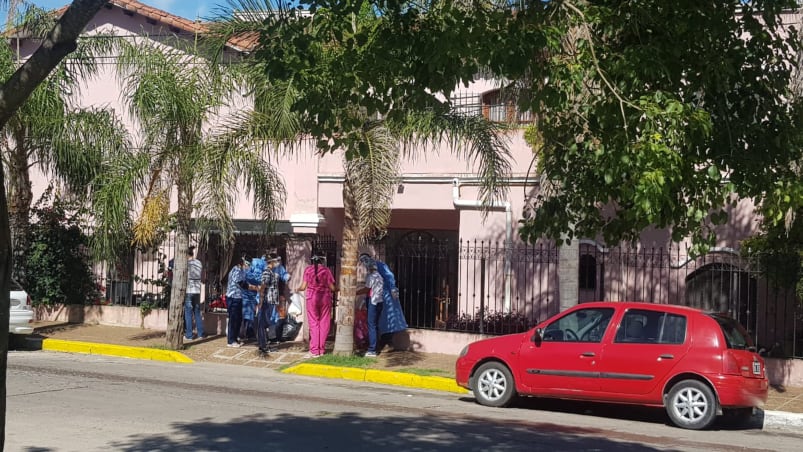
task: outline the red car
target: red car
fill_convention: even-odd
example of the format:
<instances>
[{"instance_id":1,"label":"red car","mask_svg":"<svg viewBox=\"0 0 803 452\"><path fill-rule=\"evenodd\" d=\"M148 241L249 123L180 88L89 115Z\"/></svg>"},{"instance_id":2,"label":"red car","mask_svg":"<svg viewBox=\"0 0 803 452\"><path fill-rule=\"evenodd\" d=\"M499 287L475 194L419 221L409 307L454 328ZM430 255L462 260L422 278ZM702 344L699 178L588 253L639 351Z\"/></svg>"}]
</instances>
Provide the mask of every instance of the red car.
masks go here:
<instances>
[{"instance_id":1,"label":"red car","mask_svg":"<svg viewBox=\"0 0 803 452\"><path fill-rule=\"evenodd\" d=\"M541 323L528 332L503 336L474 342L463 349L456 363L456 384L472 390L479 404L496 407L507 406L519 395L665 407L672 422L681 428L702 429L710 425L720 413L732 414L743 419L751 417L754 407L762 407L768 397L768 382L763 359L756 354L751 340L742 327L730 317L681 306L631 302L591 302L573 307Z\"/></svg>"}]
</instances>

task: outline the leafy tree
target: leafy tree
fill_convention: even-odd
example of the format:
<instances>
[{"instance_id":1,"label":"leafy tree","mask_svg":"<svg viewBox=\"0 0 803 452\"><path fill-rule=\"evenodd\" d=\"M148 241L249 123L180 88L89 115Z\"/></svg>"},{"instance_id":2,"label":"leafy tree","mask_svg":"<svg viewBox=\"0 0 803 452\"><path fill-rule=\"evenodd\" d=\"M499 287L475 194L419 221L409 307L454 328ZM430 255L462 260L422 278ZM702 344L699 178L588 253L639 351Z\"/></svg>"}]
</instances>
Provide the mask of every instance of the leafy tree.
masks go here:
<instances>
[{"instance_id":1,"label":"leafy tree","mask_svg":"<svg viewBox=\"0 0 803 452\"><path fill-rule=\"evenodd\" d=\"M177 39L164 45L149 43L120 43L118 69L130 112L138 120L142 133L142 143L134 153L114 155L106 164L107 169L95 179L93 204L96 215L96 250L100 256L113 257L122 240L129 240L129 226L136 246L148 246L158 239L158 232L169 221L169 197L174 190L177 196L175 261L168 316L167 347L178 350L182 347L184 324L183 309L187 278L187 256L193 211L197 212L197 226L215 224L225 241L233 239L233 225L230 215L237 197L244 190L253 199L255 212L266 221L276 218L284 202L284 185L269 161L263 159L258 143L218 136L211 124L236 93L237 81L224 66L202 55L195 43ZM131 220L137 207L140 212Z\"/></svg>"},{"instance_id":2,"label":"leafy tree","mask_svg":"<svg viewBox=\"0 0 803 452\"><path fill-rule=\"evenodd\" d=\"M386 228L389 223L393 190L399 174L399 162L407 154L418 153L427 142L445 143L468 159L477 162L483 182L481 195L488 205L505 192L504 177L509 173L508 152L501 128L480 117L452 115L450 105L438 98L438 91L449 92L466 74L473 75L458 64L441 78L437 71L423 72L404 56L383 52L405 38L394 36L394 22L385 18L399 12L385 7L393 2L300 2L311 6L309 15L285 2L251 1L231 1L228 9L222 9L218 32L227 38L233 35L259 36L259 42L246 67L263 79L262 90L257 92L254 110L243 124L258 124L289 144L307 135L316 141L319 153L343 152L345 179L343 186L344 220L335 350L339 354L353 354L353 324L358 246L361 241ZM416 23L415 26L430 26L443 30L447 23ZM416 75L430 78L431 84L416 84ZM374 77L374 69L383 76Z\"/></svg>"},{"instance_id":3,"label":"leafy tree","mask_svg":"<svg viewBox=\"0 0 803 452\"><path fill-rule=\"evenodd\" d=\"M75 50L77 38L86 25L107 0L75 0L48 34L40 47L11 77L4 79L0 91L0 131L4 128L9 119L37 87L67 54ZM12 253L6 195L5 190L0 190L0 374L0 451L3 447L5 436L6 388L9 312L9 281L11 269L11 257ZM0 165L0 185L5 186L4 169ZM5 4L7 0L2 0L0 4Z\"/></svg>"},{"instance_id":4,"label":"leafy tree","mask_svg":"<svg viewBox=\"0 0 803 452\"><path fill-rule=\"evenodd\" d=\"M768 226L780 224L789 212L798 211L803 201L798 166L801 160L799 100L789 90L799 42L793 29L781 25L781 14L798 6L792 1L665 2L657 0L635 2L607 1L409 1L332 0L296 2L314 14L314 20L285 3L266 17L260 52L266 76L276 80L292 80L303 94L292 103L297 112L314 112L315 122L308 130L322 149L344 148L350 157L365 151L358 144L362 118L353 111L392 120L410 110L447 111L449 102L430 93L449 93L457 83L469 80L482 69L508 81L505 88L515 93L520 108L536 113L535 167L542 180L537 198L529 200L519 234L530 241L546 235L560 243L579 237L603 237L609 244L635 239L648 227L668 228L674 241L690 237L696 254L705 252L715 239L713 228L728 221L727 207L740 199L751 199L758 205ZM359 26L366 9L375 15L369 26Z\"/></svg>"},{"instance_id":5,"label":"leafy tree","mask_svg":"<svg viewBox=\"0 0 803 452\"><path fill-rule=\"evenodd\" d=\"M788 210L801 206L799 177L794 174L792 162L800 161L799 102L790 102L790 79L795 63L796 34L782 27L779 15L795 2L730 2L569 2L529 3L526 13L513 16L511 24L540 26L543 58L531 59L521 69L518 62L503 62L493 69L516 80L526 80L523 106L539 111L538 170L547 175L552 189L534 201L520 230L525 237L594 236L601 234L608 243L634 239L647 227L670 228L675 241L691 236L697 252L704 252L715 241L713 226L727 222L726 206L741 198L750 198L763 209L767 224L777 224Z\"/></svg>"}]
</instances>

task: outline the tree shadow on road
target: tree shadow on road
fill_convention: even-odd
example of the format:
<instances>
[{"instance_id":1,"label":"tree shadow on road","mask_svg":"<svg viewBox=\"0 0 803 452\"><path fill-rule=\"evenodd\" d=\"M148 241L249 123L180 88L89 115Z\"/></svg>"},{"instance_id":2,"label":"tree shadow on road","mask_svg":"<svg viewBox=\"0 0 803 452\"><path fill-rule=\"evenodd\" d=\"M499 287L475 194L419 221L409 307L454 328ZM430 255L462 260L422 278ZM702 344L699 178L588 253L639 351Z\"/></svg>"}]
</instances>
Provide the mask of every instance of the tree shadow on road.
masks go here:
<instances>
[{"instance_id":1,"label":"tree shadow on road","mask_svg":"<svg viewBox=\"0 0 803 452\"><path fill-rule=\"evenodd\" d=\"M669 450L665 447L658 449L640 444L638 435L629 434L624 438L610 439L612 432L593 429L544 423L518 422L505 422L475 418L454 418L439 416L419 416L415 417L394 415L367 419L356 413L335 414L326 412L319 412L309 416L299 416L287 413L280 415L278 420L261 413L225 423L204 419L194 422L175 422L167 434L144 434L133 436L124 441L109 443L110 449L127 451L222 451L262 450L271 451L356 451L361 450L404 451L531 450L603 450L636 451Z\"/></svg>"}]
</instances>

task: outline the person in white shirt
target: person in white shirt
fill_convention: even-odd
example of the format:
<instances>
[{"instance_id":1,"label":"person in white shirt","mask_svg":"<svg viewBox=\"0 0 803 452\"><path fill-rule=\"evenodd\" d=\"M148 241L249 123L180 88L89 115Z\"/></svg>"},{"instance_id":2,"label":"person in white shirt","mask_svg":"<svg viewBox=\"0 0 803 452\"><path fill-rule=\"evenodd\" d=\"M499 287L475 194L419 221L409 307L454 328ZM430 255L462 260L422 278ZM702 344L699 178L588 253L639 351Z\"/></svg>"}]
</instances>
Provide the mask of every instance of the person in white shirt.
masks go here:
<instances>
[{"instance_id":1,"label":"person in white shirt","mask_svg":"<svg viewBox=\"0 0 803 452\"><path fill-rule=\"evenodd\" d=\"M378 351L377 349L379 321L383 309L384 293L384 284L382 276L378 273L376 261L366 255L365 257L361 256L360 262L365 268L367 272L365 280L365 287L358 290L356 295L368 295L367 312L368 340L368 348L364 356L367 357L377 357Z\"/></svg>"},{"instance_id":2,"label":"person in white shirt","mask_svg":"<svg viewBox=\"0 0 803 452\"><path fill-rule=\"evenodd\" d=\"M188 275L187 286L184 305L185 321L185 339L189 341L193 339L193 319L195 322L195 330L198 338L205 337L203 322L201 315L201 302L202 266L201 262L194 257L194 247L190 246L188 250Z\"/></svg>"}]
</instances>

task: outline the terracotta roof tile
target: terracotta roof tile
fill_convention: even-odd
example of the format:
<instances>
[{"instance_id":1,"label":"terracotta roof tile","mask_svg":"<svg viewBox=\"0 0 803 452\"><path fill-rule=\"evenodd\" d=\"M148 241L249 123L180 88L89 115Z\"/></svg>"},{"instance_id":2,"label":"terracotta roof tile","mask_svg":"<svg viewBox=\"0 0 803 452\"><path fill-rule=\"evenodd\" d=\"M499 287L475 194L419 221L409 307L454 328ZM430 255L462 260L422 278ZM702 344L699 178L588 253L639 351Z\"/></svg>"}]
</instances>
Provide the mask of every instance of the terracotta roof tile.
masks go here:
<instances>
[{"instance_id":1,"label":"terracotta roof tile","mask_svg":"<svg viewBox=\"0 0 803 452\"><path fill-rule=\"evenodd\" d=\"M110 0L108 4L119 7L127 11L135 13L185 32L192 33L202 33L208 30L208 25L202 22L193 21L144 4L136 0ZM237 50L245 51L253 49L257 42L259 37L257 33L251 33L240 36L234 37L229 40L229 44ZM64 6L54 11L53 14L60 16L65 12L68 6ZM8 30L4 35L12 37L17 30Z\"/></svg>"}]
</instances>

